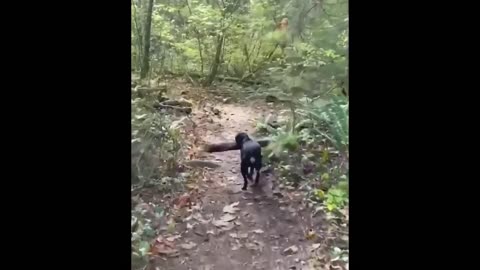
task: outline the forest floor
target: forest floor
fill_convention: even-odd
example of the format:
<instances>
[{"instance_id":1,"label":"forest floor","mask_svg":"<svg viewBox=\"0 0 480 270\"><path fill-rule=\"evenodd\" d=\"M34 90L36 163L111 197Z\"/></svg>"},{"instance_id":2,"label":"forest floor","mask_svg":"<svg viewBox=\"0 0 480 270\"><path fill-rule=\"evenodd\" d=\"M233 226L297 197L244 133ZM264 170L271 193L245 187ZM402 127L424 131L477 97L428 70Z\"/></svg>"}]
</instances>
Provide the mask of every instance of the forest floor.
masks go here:
<instances>
[{"instance_id":1,"label":"forest floor","mask_svg":"<svg viewBox=\"0 0 480 270\"><path fill-rule=\"evenodd\" d=\"M192 270L281 269L345 269L345 264L332 261L331 251L333 246L340 246L344 249L348 249L348 228L329 221L323 211L315 213L306 203L304 194L300 191L280 185L274 170L268 170L261 175L259 186L254 187L250 184L246 191L241 190L243 179L240 173L240 151L229 151L209 154L193 150L206 143L232 142L237 132L243 131L254 135L254 120L276 111L273 106L262 101L254 101L232 102L229 98L216 94L208 93L201 89L183 85L184 90L176 89L177 94L181 92L196 105L191 115L194 125L191 129L186 131L192 149L190 158L215 162L221 166L211 169L203 169L195 183L189 183L190 191L186 201L194 203L192 207L182 205L182 198L176 200L177 204L174 216L175 225L164 226L162 234L157 236L157 250L165 256L156 256L150 262L148 269L169 270Z\"/></svg>"}]
</instances>

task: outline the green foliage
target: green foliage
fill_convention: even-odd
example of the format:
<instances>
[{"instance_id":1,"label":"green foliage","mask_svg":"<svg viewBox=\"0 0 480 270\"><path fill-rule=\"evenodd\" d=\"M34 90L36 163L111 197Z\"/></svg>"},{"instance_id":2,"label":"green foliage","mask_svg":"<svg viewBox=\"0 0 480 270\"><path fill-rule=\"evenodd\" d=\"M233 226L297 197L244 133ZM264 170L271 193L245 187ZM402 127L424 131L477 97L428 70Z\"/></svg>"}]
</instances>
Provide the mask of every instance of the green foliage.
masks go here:
<instances>
[{"instance_id":1,"label":"green foliage","mask_svg":"<svg viewBox=\"0 0 480 270\"><path fill-rule=\"evenodd\" d=\"M323 202L326 207L328 211L333 211L337 210L342 209L348 204L348 180L340 180L337 184L330 187L326 192L322 189L319 188L315 189L311 192L312 198L315 201ZM326 179L322 179L323 181Z\"/></svg>"},{"instance_id":2,"label":"green foliage","mask_svg":"<svg viewBox=\"0 0 480 270\"><path fill-rule=\"evenodd\" d=\"M342 209L348 202L348 183L346 182L340 182L338 185L329 189L326 195L326 199L325 203L328 210L331 211L339 209Z\"/></svg>"},{"instance_id":3,"label":"green foliage","mask_svg":"<svg viewBox=\"0 0 480 270\"><path fill-rule=\"evenodd\" d=\"M348 203L348 183L347 179L348 169L348 135L348 99L341 97L333 97L328 101L319 99L315 100L301 99L295 102L300 108L293 115L299 120L292 132L287 125L273 130L269 129L273 141L264 149L269 160L277 160L280 171L287 180L297 186L303 181L312 181L308 184L313 187L311 194L313 200L324 204L327 210L332 211L344 208ZM302 168L308 170L309 166L314 167L318 177L313 174L309 180L302 172ZM310 149L318 148L320 144L323 149L320 153L312 154ZM260 123L259 127L268 127L267 124Z\"/></svg>"},{"instance_id":4,"label":"green foliage","mask_svg":"<svg viewBox=\"0 0 480 270\"><path fill-rule=\"evenodd\" d=\"M290 111L285 125L275 129L265 121L257 123L257 130L272 137L273 141L265 150L268 158L281 160L279 164L283 165L302 160L302 165L315 164L317 176L328 174L328 187L323 195L328 205L341 205L344 200L335 187L346 173L348 158L348 105L348 100L339 96L343 89L348 93L348 1L332 0L321 1L311 0L300 1L272 0L238 1L229 0L221 1L188 0L163 2L155 5L153 15L151 65L153 69L172 72L176 74L193 73L199 74L201 79L206 79L209 71L218 69L218 74L236 78L242 83L249 81L260 82L259 86L243 87L239 90L258 96L273 95ZM132 152L138 153L134 167L138 179L164 179L175 166L176 155L179 151L178 135L169 129L170 119L151 110L147 112L136 109L132 114L133 137ZM132 62L137 59L141 32L132 27ZM141 7L134 5L138 8L132 11L132 26L144 19ZM284 18L289 19L286 31L278 31L277 24ZM222 44L220 59L216 58L218 44ZM301 175L301 166L293 166L297 175ZM321 153L312 154L310 149L316 149L322 147ZM332 188L331 195L328 188Z\"/></svg>"},{"instance_id":5,"label":"green foliage","mask_svg":"<svg viewBox=\"0 0 480 270\"><path fill-rule=\"evenodd\" d=\"M349 139L348 136L349 132L348 127L349 118L348 113L349 102L344 98L338 97L333 97L332 102L326 105L318 105L315 103L309 103L306 109L302 110L308 118L314 121L314 127L309 131L317 135L321 135L329 141L339 150L347 152L348 150L348 143Z\"/></svg>"},{"instance_id":6,"label":"green foliage","mask_svg":"<svg viewBox=\"0 0 480 270\"><path fill-rule=\"evenodd\" d=\"M272 155L278 156L284 151L295 151L299 146L298 141L298 137L296 134L290 133L281 133L279 134L273 138L273 143L269 144L270 145L266 148L271 152L269 156L274 156Z\"/></svg>"},{"instance_id":7,"label":"green foliage","mask_svg":"<svg viewBox=\"0 0 480 270\"><path fill-rule=\"evenodd\" d=\"M316 95L330 91L341 81L346 81L346 56L348 40L348 17L347 2L320 2L312 0L302 1L279 1L267 0L245 1L224 1L214 4L208 1L190 0L156 4L154 8L152 32L152 67L175 72L189 72L200 73L201 69L209 70L214 63L215 49L220 33L226 37L222 54L219 73L239 77L256 77L266 81L292 72L299 78L288 88L297 87ZM144 19L142 10L138 5L133 5L132 12L132 25ZM276 24L286 17L289 22L287 31L276 31ZM132 26L132 45L140 42L136 28ZM284 58L293 56L302 57L293 66ZM267 69L272 66L280 67L280 74L273 74ZM138 46L132 46L132 55L138 55ZM304 81L298 86L300 80Z\"/></svg>"},{"instance_id":8,"label":"green foliage","mask_svg":"<svg viewBox=\"0 0 480 270\"><path fill-rule=\"evenodd\" d=\"M132 266L143 266L148 261L148 257L150 250L150 245L151 239L155 237L156 233L154 229L154 223L158 223L165 213L163 208L159 207L155 207L151 204L140 202L134 208L131 212L131 218L132 232L131 236L132 250Z\"/></svg>"},{"instance_id":9,"label":"green foliage","mask_svg":"<svg viewBox=\"0 0 480 270\"><path fill-rule=\"evenodd\" d=\"M159 179L166 175L172 174L175 171L180 149L180 144L178 131L169 128L171 122L168 116L157 112L156 110L150 107L149 101L138 98L132 101L132 168L132 182L138 182L142 183L148 180Z\"/></svg>"},{"instance_id":10,"label":"green foliage","mask_svg":"<svg viewBox=\"0 0 480 270\"><path fill-rule=\"evenodd\" d=\"M263 96L271 95L276 97L288 114L276 128L272 127L267 119L257 123L257 130L271 138L272 142L265 149L265 162L277 167L283 185L306 189L311 203L317 204L322 209L335 212L349 206L348 192L349 100L341 96L342 89L348 93L348 0L303 1L277 0L225 0L221 1L187 0L182 1L157 1L153 9L150 60L152 73L171 73L182 76L186 73L192 73L190 77L203 80L214 70L225 78L231 77L238 82L238 88L228 87L243 97L247 95ZM141 99L132 98L132 184L154 184L157 192L169 191L183 179L176 174L177 163L182 153L180 138L177 129L171 129L172 117L154 110L155 97L149 96ZM157 219L164 215L162 210L149 208L142 204L149 209L147 214L141 207L132 210L132 261L146 262ZM141 6L139 0L132 1L132 67L138 67L141 60L142 32L145 5ZM276 25L284 18L288 19L288 29L279 31Z\"/></svg>"}]
</instances>

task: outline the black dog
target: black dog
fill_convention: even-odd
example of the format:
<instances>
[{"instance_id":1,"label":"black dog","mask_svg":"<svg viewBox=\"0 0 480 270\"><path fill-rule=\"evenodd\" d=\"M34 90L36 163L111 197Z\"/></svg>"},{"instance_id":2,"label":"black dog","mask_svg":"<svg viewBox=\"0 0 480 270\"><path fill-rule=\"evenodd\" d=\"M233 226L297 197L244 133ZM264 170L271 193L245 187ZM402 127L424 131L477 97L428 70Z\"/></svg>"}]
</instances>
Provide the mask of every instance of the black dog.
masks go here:
<instances>
[{"instance_id":1,"label":"black dog","mask_svg":"<svg viewBox=\"0 0 480 270\"><path fill-rule=\"evenodd\" d=\"M244 185L241 190L246 190L248 185L247 176L250 180L254 180L252 179L254 168L256 171L255 186L259 181L260 174L260 170L262 166L262 161L261 148L260 144L253 140L245 133L242 132L237 134L235 138L236 144L240 147L241 159L241 172L244 179ZM250 168L250 172L248 171Z\"/></svg>"}]
</instances>

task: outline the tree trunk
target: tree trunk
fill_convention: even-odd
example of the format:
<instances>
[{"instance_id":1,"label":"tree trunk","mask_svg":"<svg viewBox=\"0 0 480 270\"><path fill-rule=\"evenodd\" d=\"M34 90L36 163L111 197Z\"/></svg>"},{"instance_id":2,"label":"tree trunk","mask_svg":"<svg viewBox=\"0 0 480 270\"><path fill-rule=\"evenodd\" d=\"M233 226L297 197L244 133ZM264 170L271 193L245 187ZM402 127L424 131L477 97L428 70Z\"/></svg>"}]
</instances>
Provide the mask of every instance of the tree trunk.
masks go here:
<instances>
[{"instance_id":1,"label":"tree trunk","mask_svg":"<svg viewBox=\"0 0 480 270\"><path fill-rule=\"evenodd\" d=\"M136 3L132 0L132 8L133 14L132 19L133 19L132 23L133 25L132 30L134 30L135 50L136 50L135 55L135 70L140 70L141 65L143 57L142 58L143 44L142 46L143 40L141 30L141 23L139 23L139 16L137 10L142 8L139 6L140 2Z\"/></svg>"},{"instance_id":2,"label":"tree trunk","mask_svg":"<svg viewBox=\"0 0 480 270\"><path fill-rule=\"evenodd\" d=\"M223 33L219 35L217 43L216 52L214 60L211 71L206 81L205 85L207 86L211 85L214 80L216 76L218 71L218 67L220 63L220 61L223 45L224 40L224 36Z\"/></svg>"},{"instance_id":3,"label":"tree trunk","mask_svg":"<svg viewBox=\"0 0 480 270\"><path fill-rule=\"evenodd\" d=\"M200 33L196 27L194 26L193 25L193 29L196 35L197 42L198 46L199 55L201 62L201 73L203 76L204 72L204 62L202 50L202 43L200 37ZM186 0L186 4L188 8L190 16L191 14L192 16L192 12L188 0Z\"/></svg>"},{"instance_id":4,"label":"tree trunk","mask_svg":"<svg viewBox=\"0 0 480 270\"><path fill-rule=\"evenodd\" d=\"M146 18L144 28L144 36L143 34L144 39L143 46L144 44L143 53L143 59L141 68L140 77L142 79L146 78L147 75L150 67L150 45L151 27L153 8L153 0L149 0L149 1L146 14Z\"/></svg>"}]
</instances>

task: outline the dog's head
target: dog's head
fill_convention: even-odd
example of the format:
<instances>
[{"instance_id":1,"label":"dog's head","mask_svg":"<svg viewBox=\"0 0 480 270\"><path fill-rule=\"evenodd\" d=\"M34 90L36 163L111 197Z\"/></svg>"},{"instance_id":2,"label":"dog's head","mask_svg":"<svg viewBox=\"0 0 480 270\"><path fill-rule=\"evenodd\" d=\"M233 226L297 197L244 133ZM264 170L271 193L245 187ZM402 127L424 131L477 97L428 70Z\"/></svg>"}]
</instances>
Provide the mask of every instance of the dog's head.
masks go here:
<instances>
[{"instance_id":1,"label":"dog's head","mask_svg":"<svg viewBox=\"0 0 480 270\"><path fill-rule=\"evenodd\" d=\"M249 136L245 133L243 132L241 132L237 134L235 138L236 143L241 146L244 142L250 140Z\"/></svg>"}]
</instances>

